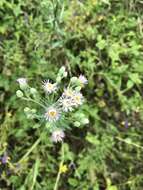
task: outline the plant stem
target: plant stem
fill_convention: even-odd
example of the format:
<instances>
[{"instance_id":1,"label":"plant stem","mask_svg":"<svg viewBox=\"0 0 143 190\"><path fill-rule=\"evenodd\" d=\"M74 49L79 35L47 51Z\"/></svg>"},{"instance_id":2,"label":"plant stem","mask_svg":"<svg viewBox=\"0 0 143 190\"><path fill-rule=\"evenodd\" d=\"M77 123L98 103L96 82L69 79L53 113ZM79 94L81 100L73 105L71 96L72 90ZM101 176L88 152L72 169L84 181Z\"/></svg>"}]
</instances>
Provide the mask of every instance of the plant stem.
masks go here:
<instances>
[{"instance_id":1,"label":"plant stem","mask_svg":"<svg viewBox=\"0 0 143 190\"><path fill-rule=\"evenodd\" d=\"M58 190L58 184L60 179L61 173L60 167L63 165L64 161L64 146L62 142L61 147L61 161L59 165L59 169L56 180L54 187L54 190Z\"/></svg>"},{"instance_id":2,"label":"plant stem","mask_svg":"<svg viewBox=\"0 0 143 190\"><path fill-rule=\"evenodd\" d=\"M39 105L45 109L46 107L42 104L34 100L34 99L22 97L23 100L30 101L35 103Z\"/></svg>"},{"instance_id":3,"label":"plant stem","mask_svg":"<svg viewBox=\"0 0 143 190\"><path fill-rule=\"evenodd\" d=\"M143 147L137 144L130 142L129 142L126 140L119 137L116 137L117 140L118 138L118 140L127 144L135 146L135 147L143 149Z\"/></svg>"},{"instance_id":4,"label":"plant stem","mask_svg":"<svg viewBox=\"0 0 143 190\"><path fill-rule=\"evenodd\" d=\"M18 162L19 163L20 163L27 158L29 154L33 151L40 142L41 140L40 136L28 151Z\"/></svg>"}]
</instances>

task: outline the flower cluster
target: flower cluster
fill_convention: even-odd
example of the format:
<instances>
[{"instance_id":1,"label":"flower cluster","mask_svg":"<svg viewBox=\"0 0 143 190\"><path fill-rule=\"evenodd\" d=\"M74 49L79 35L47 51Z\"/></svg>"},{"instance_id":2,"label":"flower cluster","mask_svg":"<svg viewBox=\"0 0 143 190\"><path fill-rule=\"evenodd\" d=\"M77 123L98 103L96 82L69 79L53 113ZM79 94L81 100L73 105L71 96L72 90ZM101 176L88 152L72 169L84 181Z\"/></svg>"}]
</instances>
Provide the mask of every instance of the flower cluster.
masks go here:
<instances>
[{"instance_id":1,"label":"flower cluster","mask_svg":"<svg viewBox=\"0 0 143 190\"><path fill-rule=\"evenodd\" d=\"M29 85L26 78L21 78L17 79L18 84L19 82L20 89L16 93L18 97L24 100L34 103L38 105L38 107L42 108L42 112L39 116L40 111L35 109L30 109L29 107L25 107L24 111L28 118L37 118L44 119L47 124L48 122L48 125L47 125L52 133L51 138L53 142L58 142L62 141L65 136L64 129L64 125L68 119L66 118L69 117L69 113L73 111L76 111L79 106L83 104L84 100L84 98L81 92L81 90L88 82L88 81L84 75L80 75L79 77L72 77L66 87L62 87L62 79L66 78L67 77L67 73L65 67L61 67L57 75L55 82L53 82L49 79L45 80L43 83L42 87L45 92L45 102L43 103L39 97L38 90L32 87L32 89ZM85 119L84 120L83 124L87 124L88 118L85 117L81 120ZM62 88L63 90L59 98L58 96L61 91ZM74 121L74 123L78 122L79 121ZM72 118L71 115L70 118ZM73 125L76 126L78 125Z\"/></svg>"},{"instance_id":2,"label":"flower cluster","mask_svg":"<svg viewBox=\"0 0 143 190\"><path fill-rule=\"evenodd\" d=\"M81 92L74 90L73 90L69 88L67 89L65 89L60 99L59 100L60 105L62 106L62 110L66 112L70 111L74 111L72 110L82 104L84 99L83 98L83 94L82 96Z\"/></svg>"}]
</instances>

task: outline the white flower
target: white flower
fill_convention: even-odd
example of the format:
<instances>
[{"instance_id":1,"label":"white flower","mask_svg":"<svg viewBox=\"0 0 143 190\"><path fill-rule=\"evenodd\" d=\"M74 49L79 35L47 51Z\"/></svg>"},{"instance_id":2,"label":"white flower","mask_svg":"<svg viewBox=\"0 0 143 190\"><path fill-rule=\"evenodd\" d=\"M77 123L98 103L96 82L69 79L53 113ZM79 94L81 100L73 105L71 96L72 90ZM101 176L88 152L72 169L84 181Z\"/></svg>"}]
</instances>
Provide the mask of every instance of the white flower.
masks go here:
<instances>
[{"instance_id":1,"label":"white flower","mask_svg":"<svg viewBox=\"0 0 143 190\"><path fill-rule=\"evenodd\" d=\"M49 94L57 90L57 84L55 83L50 83L48 79L47 81L42 82L45 83L43 85L43 89L44 87L45 92L49 93Z\"/></svg>"},{"instance_id":2,"label":"white flower","mask_svg":"<svg viewBox=\"0 0 143 190\"><path fill-rule=\"evenodd\" d=\"M60 99L60 103L62 104L64 111L72 111L74 106L75 107L76 107L82 104L84 99L83 100L83 96L80 92L76 91L71 90L73 89L68 88L66 90L65 88L63 95L62 93L62 98Z\"/></svg>"},{"instance_id":3,"label":"white flower","mask_svg":"<svg viewBox=\"0 0 143 190\"><path fill-rule=\"evenodd\" d=\"M53 142L57 142L55 143L63 141L64 136L65 138L65 133L61 130L60 129L58 130L53 131L51 138Z\"/></svg>"},{"instance_id":4,"label":"white flower","mask_svg":"<svg viewBox=\"0 0 143 190\"><path fill-rule=\"evenodd\" d=\"M59 110L53 107L49 107L46 112L45 115L45 119L49 121L49 122L53 122L57 121L60 117L60 113Z\"/></svg>"},{"instance_id":5,"label":"white flower","mask_svg":"<svg viewBox=\"0 0 143 190\"><path fill-rule=\"evenodd\" d=\"M77 108L77 106L82 104L84 100L83 97L83 95L79 92L75 92L72 98L73 103Z\"/></svg>"},{"instance_id":6,"label":"white flower","mask_svg":"<svg viewBox=\"0 0 143 190\"><path fill-rule=\"evenodd\" d=\"M21 89L23 89L27 88L28 84L27 83L27 79L25 78L19 78L16 80L19 84Z\"/></svg>"},{"instance_id":7,"label":"white flower","mask_svg":"<svg viewBox=\"0 0 143 190\"><path fill-rule=\"evenodd\" d=\"M81 85L83 86L88 83L88 82L87 78L83 75L80 75L78 79Z\"/></svg>"},{"instance_id":8,"label":"white flower","mask_svg":"<svg viewBox=\"0 0 143 190\"><path fill-rule=\"evenodd\" d=\"M25 78L18 78L17 81L19 84L27 84L27 79Z\"/></svg>"},{"instance_id":9,"label":"white flower","mask_svg":"<svg viewBox=\"0 0 143 190\"><path fill-rule=\"evenodd\" d=\"M72 111L73 109L74 104L73 103L72 99L68 98L60 98L59 102L62 107L63 111L68 112L68 111Z\"/></svg>"},{"instance_id":10,"label":"white flower","mask_svg":"<svg viewBox=\"0 0 143 190\"><path fill-rule=\"evenodd\" d=\"M72 89L68 88L66 89L64 89L64 91L62 95L62 97L67 98L72 98L74 94L74 91Z\"/></svg>"}]
</instances>

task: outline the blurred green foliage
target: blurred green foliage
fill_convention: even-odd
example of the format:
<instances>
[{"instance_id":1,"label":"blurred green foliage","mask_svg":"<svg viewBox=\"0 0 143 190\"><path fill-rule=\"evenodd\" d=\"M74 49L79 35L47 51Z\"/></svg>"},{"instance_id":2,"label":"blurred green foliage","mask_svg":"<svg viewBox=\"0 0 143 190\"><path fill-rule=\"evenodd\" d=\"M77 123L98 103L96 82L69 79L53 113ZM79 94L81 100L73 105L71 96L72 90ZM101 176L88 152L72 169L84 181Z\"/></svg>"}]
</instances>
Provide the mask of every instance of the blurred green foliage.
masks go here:
<instances>
[{"instance_id":1,"label":"blurred green foliage","mask_svg":"<svg viewBox=\"0 0 143 190\"><path fill-rule=\"evenodd\" d=\"M34 86L40 83L42 79L48 78L53 79L61 66L65 65L70 75L78 75L82 73L86 75L89 81L88 86L84 92L87 101L83 108L84 112L90 120L90 124L84 128L75 128L67 134L65 141L66 153L66 162L69 167L68 173L62 175L59 190L142 190L143 184L143 142L143 103L142 99L143 95L143 48L142 44L143 34L143 4L141 0L41 0L0 0L0 15L1 19L0 26L0 100L1 104L0 109L1 113L0 140L0 151L1 157L6 151L10 158L9 162L9 166L1 164L0 169L1 176L0 181L0 189L5 190L52 190L54 185L57 173L60 156L60 147L51 143L47 136L43 136L42 141L31 153L28 157L26 161L15 169L13 169L13 165L30 149L40 134L38 121L31 121L26 119L21 102L16 98L15 93L17 88L16 79L20 77L25 77L34 82Z\"/></svg>"}]
</instances>

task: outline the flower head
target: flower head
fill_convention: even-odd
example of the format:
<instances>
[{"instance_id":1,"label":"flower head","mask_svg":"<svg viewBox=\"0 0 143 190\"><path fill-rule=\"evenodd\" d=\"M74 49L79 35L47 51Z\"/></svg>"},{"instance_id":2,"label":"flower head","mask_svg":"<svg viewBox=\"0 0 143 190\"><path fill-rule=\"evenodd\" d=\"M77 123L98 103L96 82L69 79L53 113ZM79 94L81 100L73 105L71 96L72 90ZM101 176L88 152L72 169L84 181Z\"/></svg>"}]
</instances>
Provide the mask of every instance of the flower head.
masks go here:
<instances>
[{"instance_id":1,"label":"flower head","mask_svg":"<svg viewBox=\"0 0 143 190\"><path fill-rule=\"evenodd\" d=\"M55 83L50 83L48 79L47 81L42 82L45 83L43 85L43 89L44 87L45 92L49 93L49 94L57 90L57 84Z\"/></svg>"},{"instance_id":2,"label":"flower head","mask_svg":"<svg viewBox=\"0 0 143 190\"><path fill-rule=\"evenodd\" d=\"M84 100L83 97L83 95L79 92L75 92L72 98L73 103L76 107L82 104Z\"/></svg>"},{"instance_id":3,"label":"flower head","mask_svg":"<svg viewBox=\"0 0 143 190\"><path fill-rule=\"evenodd\" d=\"M19 78L16 80L19 84L21 89L23 89L27 88L28 84L27 83L27 79L25 78Z\"/></svg>"},{"instance_id":4,"label":"flower head","mask_svg":"<svg viewBox=\"0 0 143 190\"><path fill-rule=\"evenodd\" d=\"M68 170L68 168L66 164L61 164L59 169L60 173L66 173Z\"/></svg>"},{"instance_id":5,"label":"flower head","mask_svg":"<svg viewBox=\"0 0 143 190\"><path fill-rule=\"evenodd\" d=\"M76 107L82 104L83 102L83 95L78 91L73 90L69 88L65 89L63 94L62 95L62 96L59 101L62 106L62 108L65 112L70 111L72 111L74 106L75 107Z\"/></svg>"},{"instance_id":6,"label":"flower head","mask_svg":"<svg viewBox=\"0 0 143 190\"><path fill-rule=\"evenodd\" d=\"M64 91L62 95L62 97L67 98L72 98L74 94L74 91L70 88L66 88L68 89L64 89Z\"/></svg>"},{"instance_id":7,"label":"flower head","mask_svg":"<svg viewBox=\"0 0 143 190\"><path fill-rule=\"evenodd\" d=\"M87 78L83 75L80 75L78 79L81 85L83 86L87 84L88 82Z\"/></svg>"},{"instance_id":8,"label":"flower head","mask_svg":"<svg viewBox=\"0 0 143 190\"><path fill-rule=\"evenodd\" d=\"M73 102L71 98L60 98L59 102L62 107L62 110L66 112L71 111L73 110L73 106L74 106Z\"/></svg>"},{"instance_id":9,"label":"flower head","mask_svg":"<svg viewBox=\"0 0 143 190\"><path fill-rule=\"evenodd\" d=\"M60 116L60 113L58 109L54 107L49 107L45 114L46 121L47 120L50 122L54 122L58 120Z\"/></svg>"},{"instance_id":10,"label":"flower head","mask_svg":"<svg viewBox=\"0 0 143 190\"><path fill-rule=\"evenodd\" d=\"M55 130L52 134L51 138L53 142L57 142L55 143L63 141L64 136L65 138L65 133L61 130Z\"/></svg>"}]
</instances>

